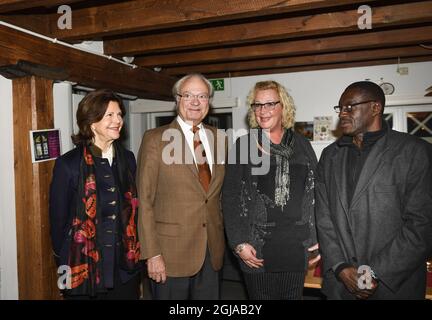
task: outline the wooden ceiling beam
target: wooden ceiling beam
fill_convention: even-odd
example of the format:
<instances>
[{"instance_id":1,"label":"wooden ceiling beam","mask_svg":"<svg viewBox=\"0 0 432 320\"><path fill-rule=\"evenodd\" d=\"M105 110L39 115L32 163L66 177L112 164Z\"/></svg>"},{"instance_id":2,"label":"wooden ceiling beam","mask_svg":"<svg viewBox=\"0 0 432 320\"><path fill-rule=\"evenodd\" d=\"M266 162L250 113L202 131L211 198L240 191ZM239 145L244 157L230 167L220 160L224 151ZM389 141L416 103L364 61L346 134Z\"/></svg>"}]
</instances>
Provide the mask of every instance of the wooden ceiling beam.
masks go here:
<instances>
[{"instance_id":1,"label":"wooden ceiling beam","mask_svg":"<svg viewBox=\"0 0 432 320\"><path fill-rule=\"evenodd\" d=\"M359 31L357 23L360 16L356 9L339 12L323 13L312 15L292 17L230 25L208 27L197 30L189 30L154 34L104 41L104 49L106 53L114 55L135 55L156 52L210 47L272 40L289 39L300 37ZM372 26L375 30L382 27L399 26L432 21L432 1L426 1L377 7L373 9Z\"/></svg>"},{"instance_id":2,"label":"wooden ceiling beam","mask_svg":"<svg viewBox=\"0 0 432 320\"><path fill-rule=\"evenodd\" d=\"M54 22L55 19L55 25L57 29L57 22L60 15L58 14L48 15L41 13L35 14L31 14L16 12L17 10L34 9L42 7L50 8L53 7L58 7L62 5L71 5L78 2L83 2L83 0L36 0L32 1L12 0L0 0L0 20L41 34L49 36L51 27L50 16Z\"/></svg>"},{"instance_id":3,"label":"wooden ceiling beam","mask_svg":"<svg viewBox=\"0 0 432 320\"><path fill-rule=\"evenodd\" d=\"M282 58L241 61L226 63L222 63L207 65L197 65L168 68L164 70L164 74L175 75L181 75L189 73L197 72L206 74L211 73L232 72L237 71L263 69L282 68L300 66L347 62L372 60L403 57L424 56L432 56L432 51L418 46L412 46L410 47L402 47L382 49L375 49L346 52L319 54Z\"/></svg>"},{"instance_id":4,"label":"wooden ceiling beam","mask_svg":"<svg viewBox=\"0 0 432 320\"><path fill-rule=\"evenodd\" d=\"M205 23L216 22L291 12L347 5L352 5L358 3L370 3L378 0L369 0L365 1L357 0L292 0L288 1L272 0L235 0L226 1L210 0L206 1L198 0L190 0L186 1L180 0L161 1L147 0L134 0L74 10L73 15L74 27L70 30L61 30L57 28L55 14L49 17L51 36L65 40L75 40L92 39L121 34L168 28L174 28Z\"/></svg>"},{"instance_id":5,"label":"wooden ceiling beam","mask_svg":"<svg viewBox=\"0 0 432 320\"><path fill-rule=\"evenodd\" d=\"M195 64L212 63L224 61L231 61L296 55L305 54L311 54L317 52L321 53L333 51L340 51L357 49L408 45L424 43L432 41L432 26L411 28L366 33L301 40L296 40L277 43L271 43L225 48L205 50L190 52L184 52L138 57L133 62L141 66L152 67L178 66L190 64Z\"/></svg>"},{"instance_id":6,"label":"wooden ceiling beam","mask_svg":"<svg viewBox=\"0 0 432 320\"><path fill-rule=\"evenodd\" d=\"M41 34L45 35L49 34L48 26L45 21L46 21L46 16L38 14L33 14L30 19L27 15L0 15L0 20L25 29Z\"/></svg>"},{"instance_id":7,"label":"wooden ceiling beam","mask_svg":"<svg viewBox=\"0 0 432 320\"><path fill-rule=\"evenodd\" d=\"M68 5L77 2L84 0L26 0L0 0L0 13L12 12L14 11L42 7L54 7L66 4Z\"/></svg>"},{"instance_id":8,"label":"wooden ceiling beam","mask_svg":"<svg viewBox=\"0 0 432 320\"><path fill-rule=\"evenodd\" d=\"M330 64L313 65L299 66L284 68L278 68L262 70L262 69L257 70L237 71L228 73L228 72L205 74L209 79L218 78L240 77L251 76L264 75L279 74L297 72L313 71L344 68L365 67L379 65L385 65L396 64L398 63L397 59L392 58L388 59L372 60L367 61L353 62L345 62ZM408 63L417 62L432 61L432 56L421 56L417 57L410 57L401 59L401 63Z\"/></svg>"},{"instance_id":9,"label":"wooden ceiling beam","mask_svg":"<svg viewBox=\"0 0 432 320\"><path fill-rule=\"evenodd\" d=\"M135 95L143 98L165 100L172 100L171 89L176 79L172 77L154 72L141 67L133 69L130 67L102 57L47 41L4 26L0 26L0 61L4 70L12 70L19 67L23 61L30 64L32 70L43 72L44 68L48 69L47 74L64 74L63 78L54 80L68 80L82 85L95 88L108 88L117 92ZM57 68L61 72L56 72Z\"/></svg>"}]
</instances>

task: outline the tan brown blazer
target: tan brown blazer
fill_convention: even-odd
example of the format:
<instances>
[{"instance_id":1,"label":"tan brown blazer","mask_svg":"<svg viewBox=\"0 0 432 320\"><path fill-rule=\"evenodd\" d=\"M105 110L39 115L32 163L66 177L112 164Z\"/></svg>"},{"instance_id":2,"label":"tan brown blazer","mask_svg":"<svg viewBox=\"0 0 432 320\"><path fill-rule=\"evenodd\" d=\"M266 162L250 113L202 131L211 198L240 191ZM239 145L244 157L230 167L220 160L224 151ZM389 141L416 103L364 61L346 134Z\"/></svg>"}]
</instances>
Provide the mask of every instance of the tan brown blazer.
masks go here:
<instances>
[{"instance_id":1,"label":"tan brown blazer","mask_svg":"<svg viewBox=\"0 0 432 320\"><path fill-rule=\"evenodd\" d=\"M145 132L139 152L137 180L140 204L139 211L138 228L141 245L141 258L146 259L161 254L165 261L167 275L173 277L186 277L195 275L202 267L208 245L212 265L215 271L222 268L225 244L223 222L221 211L220 197L225 171L224 165L226 157L226 140L224 136L216 134L216 127L204 126L207 134L214 163L209 189L206 194L198 179L198 171L180 126L175 119L171 124L154 129ZM175 157L176 163L166 164L162 158L172 154L173 145L176 149ZM176 136L176 140L162 141L172 136ZM189 164L184 164L187 159Z\"/></svg>"}]
</instances>

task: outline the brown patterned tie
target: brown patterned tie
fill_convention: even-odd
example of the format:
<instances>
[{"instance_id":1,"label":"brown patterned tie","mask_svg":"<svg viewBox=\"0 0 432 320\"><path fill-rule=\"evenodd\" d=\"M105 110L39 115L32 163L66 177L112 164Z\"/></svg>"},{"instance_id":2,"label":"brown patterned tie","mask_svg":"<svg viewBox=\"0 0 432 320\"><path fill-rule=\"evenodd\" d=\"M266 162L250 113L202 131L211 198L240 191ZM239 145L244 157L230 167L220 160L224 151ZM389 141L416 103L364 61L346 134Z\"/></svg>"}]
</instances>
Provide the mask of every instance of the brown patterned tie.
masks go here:
<instances>
[{"instance_id":1,"label":"brown patterned tie","mask_svg":"<svg viewBox=\"0 0 432 320\"><path fill-rule=\"evenodd\" d=\"M194 149L195 157L199 175L199 179L201 184L207 193L209 186L211 178L211 173L207 159L205 150L199 136L199 132L200 128L196 126L193 126L192 131L194 134Z\"/></svg>"}]
</instances>

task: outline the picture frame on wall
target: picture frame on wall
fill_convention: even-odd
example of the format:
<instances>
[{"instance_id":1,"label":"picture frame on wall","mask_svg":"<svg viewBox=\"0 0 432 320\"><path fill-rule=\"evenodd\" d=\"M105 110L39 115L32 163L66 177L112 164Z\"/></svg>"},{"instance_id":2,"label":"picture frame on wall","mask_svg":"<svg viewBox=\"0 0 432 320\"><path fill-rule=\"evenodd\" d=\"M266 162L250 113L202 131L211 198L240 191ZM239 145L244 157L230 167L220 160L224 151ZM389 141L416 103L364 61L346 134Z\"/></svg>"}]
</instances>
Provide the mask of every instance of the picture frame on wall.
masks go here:
<instances>
[{"instance_id":1,"label":"picture frame on wall","mask_svg":"<svg viewBox=\"0 0 432 320\"><path fill-rule=\"evenodd\" d=\"M313 139L313 133L314 125L313 121L309 121L307 122L295 122L294 129L296 132L304 136L309 140L312 141Z\"/></svg>"},{"instance_id":2,"label":"picture frame on wall","mask_svg":"<svg viewBox=\"0 0 432 320\"><path fill-rule=\"evenodd\" d=\"M333 121L332 116L321 116L317 117L314 117L313 124L313 140L316 141L328 141L333 140L332 127Z\"/></svg>"},{"instance_id":3,"label":"picture frame on wall","mask_svg":"<svg viewBox=\"0 0 432 320\"><path fill-rule=\"evenodd\" d=\"M33 130L29 131L30 139L30 143L32 159L32 163L42 162L55 159L61 155L60 129L45 129L43 130Z\"/></svg>"}]
</instances>

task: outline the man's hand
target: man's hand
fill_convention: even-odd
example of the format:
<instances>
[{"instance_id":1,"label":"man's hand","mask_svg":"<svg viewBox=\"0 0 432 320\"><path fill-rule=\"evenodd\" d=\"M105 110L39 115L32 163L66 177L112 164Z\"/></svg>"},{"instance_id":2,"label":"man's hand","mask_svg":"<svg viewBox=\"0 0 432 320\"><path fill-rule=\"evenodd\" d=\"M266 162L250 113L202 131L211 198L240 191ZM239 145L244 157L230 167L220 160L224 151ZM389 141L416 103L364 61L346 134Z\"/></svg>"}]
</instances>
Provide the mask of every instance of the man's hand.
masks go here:
<instances>
[{"instance_id":1,"label":"man's hand","mask_svg":"<svg viewBox=\"0 0 432 320\"><path fill-rule=\"evenodd\" d=\"M147 260L147 265L148 277L152 279L158 283L160 282L165 283L166 279L166 273L165 264L162 256L158 255Z\"/></svg>"},{"instance_id":2,"label":"man's hand","mask_svg":"<svg viewBox=\"0 0 432 320\"><path fill-rule=\"evenodd\" d=\"M263 267L263 264L264 260L262 259L258 259L256 256L256 251L253 246L249 244L245 244L245 245L241 252L238 253L239 257L245 262L245 264L252 268L258 268Z\"/></svg>"},{"instance_id":3,"label":"man's hand","mask_svg":"<svg viewBox=\"0 0 432 320\"><path fill-rule=\"evenodd\" d=\"M308 249L309 254L308 263L309 267L313 266L316 263L321 259L321 255L319 253L319 245L317 242L316 244L309 248Z\"/></svg>"},{"instance_id":4,"label":"man's hand","mask_svg":"<svg viewBox=\"0 0 432 320\"><path fill-rule=\"evenodd\" d=\"M349 292L356 296L357 299L368 299L375 291L377 287L378 283L372 278L372 289L360 289L358 285L358 273L356 268L352 267L348 267L341 270L339 274L339 279L342 281Z\"/></svg>"}]
</instances>

